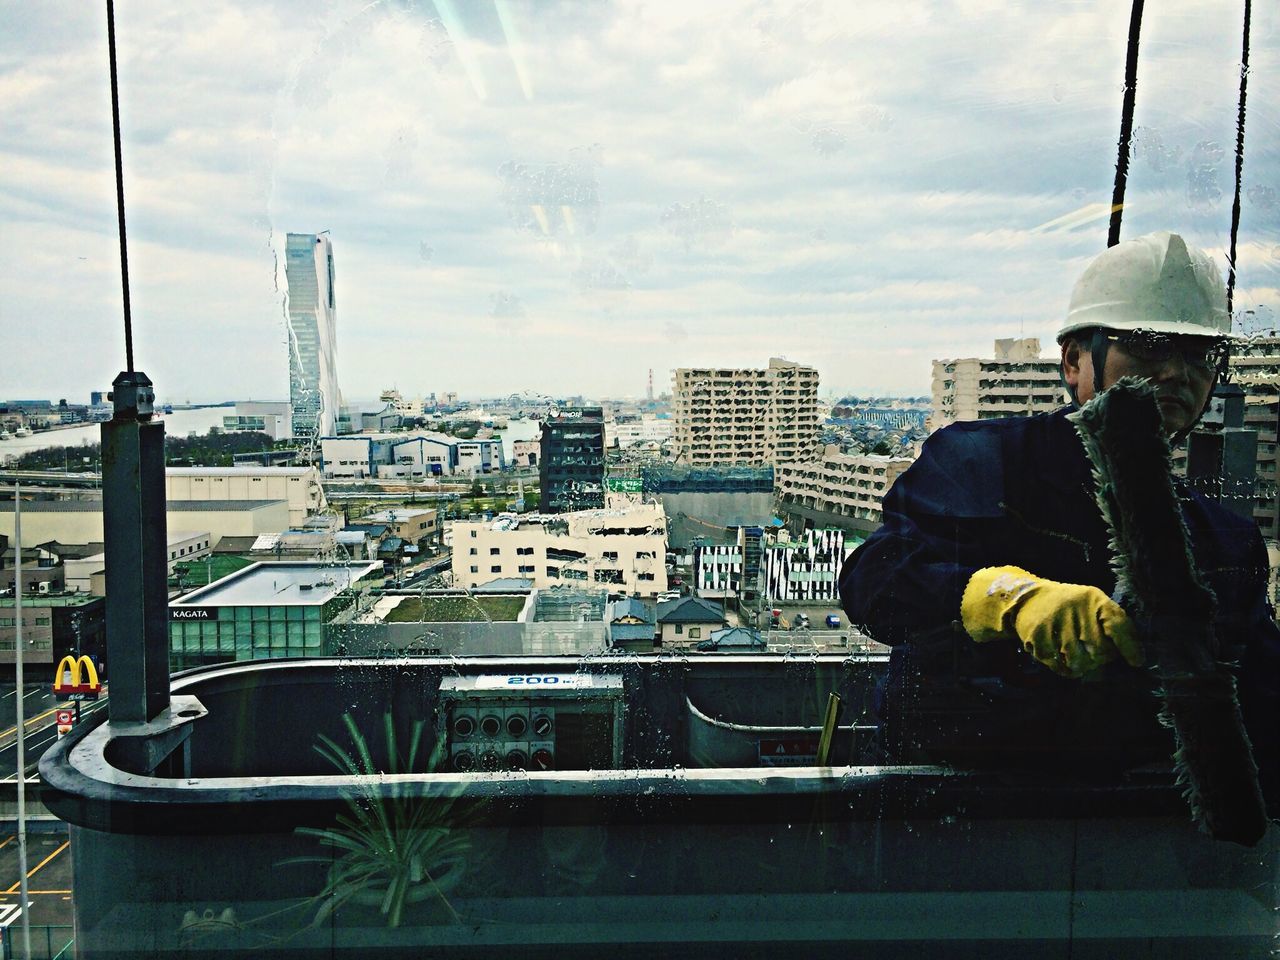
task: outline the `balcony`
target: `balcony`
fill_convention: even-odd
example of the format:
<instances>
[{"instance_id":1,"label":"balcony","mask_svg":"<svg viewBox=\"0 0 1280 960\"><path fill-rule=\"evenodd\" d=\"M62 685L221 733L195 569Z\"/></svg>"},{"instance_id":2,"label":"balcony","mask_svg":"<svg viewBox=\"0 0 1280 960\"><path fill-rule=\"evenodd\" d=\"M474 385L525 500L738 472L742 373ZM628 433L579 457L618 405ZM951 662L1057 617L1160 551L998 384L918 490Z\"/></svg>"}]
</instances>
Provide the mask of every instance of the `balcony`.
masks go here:
<instances>
[{"instance_id":1,"label":"balcony","mask_svg":"<svg viewBox=\"0 0 1280 960\"><path fill-rule=\"evenodd\" d=\"M927 767L854 767L868 731L864 711L884 657L757 657L296 660L209 668L176 677L172 709L148 725L113 725L98 718L59 743L41 763L46 805L73 825L78 957L189 956L487 956L592 957L793 955L798 956L1269 957L1275 941L1277 830L1251 851L1197 834L1170 776L1151 771L1114 782ZM828 692L840 693L851 719L836 732L831 767L812 766L818 725ZM417 849L416 867L397 860L400 849ZM969 918L970 936L956 940L958 918Z\"/></svg>"}]
</instances>

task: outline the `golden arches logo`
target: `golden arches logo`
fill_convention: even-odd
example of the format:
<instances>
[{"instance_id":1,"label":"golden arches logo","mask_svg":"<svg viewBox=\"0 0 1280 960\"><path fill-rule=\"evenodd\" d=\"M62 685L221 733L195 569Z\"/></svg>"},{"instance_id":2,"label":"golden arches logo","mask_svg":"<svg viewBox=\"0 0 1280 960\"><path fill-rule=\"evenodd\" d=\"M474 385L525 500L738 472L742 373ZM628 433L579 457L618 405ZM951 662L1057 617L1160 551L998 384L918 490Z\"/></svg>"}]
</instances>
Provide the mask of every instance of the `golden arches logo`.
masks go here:
<instances>
[{"instance_id":1,"label":"golden arches logo","mask_svg":"<svg viewBox=\"0 0 1280 960\"><path fill-rule=\"evenodd\" d=\"M67 655L62 658L56 669L53 689L55 693L68 692L96 692L100 687L97 671L92 659L85 654L78 657ZM69 678L69 683L63 681ZM82 671L84 675L82 683Z\"/></svg>"}]
</instances>

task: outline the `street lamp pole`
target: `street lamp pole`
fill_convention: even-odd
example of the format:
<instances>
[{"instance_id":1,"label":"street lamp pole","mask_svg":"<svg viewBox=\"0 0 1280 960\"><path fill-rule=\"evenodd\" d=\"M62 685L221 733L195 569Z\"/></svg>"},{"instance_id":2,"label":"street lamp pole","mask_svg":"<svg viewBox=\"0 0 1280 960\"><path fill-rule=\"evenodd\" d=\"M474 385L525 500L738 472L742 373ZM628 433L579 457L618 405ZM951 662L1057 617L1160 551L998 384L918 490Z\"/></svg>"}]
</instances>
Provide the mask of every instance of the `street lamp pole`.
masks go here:
<instances>
[{"instance_id":1,"label":"street lamp pole","mask_svg":"<svg viewBox=\"0 0 1280 960\"><path fill-rule=\"evenodd\" d=\"M27 960L31 957L28 906L26 813L25 808L25 704L23 642L23 601L21 506L20 484L14 483L15 512L15 654L16 716L17 741L16 748L16 765L20 903L23 955Z\"/></svg>"}]
</instances>

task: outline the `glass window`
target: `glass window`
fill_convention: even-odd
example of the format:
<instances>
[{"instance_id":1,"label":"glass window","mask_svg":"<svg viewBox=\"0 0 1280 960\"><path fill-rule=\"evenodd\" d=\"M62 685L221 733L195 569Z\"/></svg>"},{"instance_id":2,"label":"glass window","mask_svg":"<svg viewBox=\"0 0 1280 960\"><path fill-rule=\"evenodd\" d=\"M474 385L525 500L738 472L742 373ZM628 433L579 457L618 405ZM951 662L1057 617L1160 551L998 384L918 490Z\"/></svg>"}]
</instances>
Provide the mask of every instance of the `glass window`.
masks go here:
<instances>
[{"instance_id":1,"label":"glass window","mask_svg":"<svg viewBox=\"0 0 1280 960\"><path fill-rule=\"evenodd\" d=\"M445 836L446 863L422 862L345 900L349 847L293 832L212 838L201 823L150 848L145 829L79 860L149 881L84 883L64 907L104 906L76 921L76 952L141 955L158 942L195 952L398 948L432 956L452 943L560 938L582 955L607 955L619 931L661 957L694 953L662 938L686 933L728 957L829 937L809 953L876 954L860 937L924 941L985 902L1036 903L1032 921L986 909L981 934L952 953L1233 956L1275 948L1275 845L1228 859L1167 814L1131 822L1091 783L1084 812L1042 786L1012 785L991 741L1001 730L1072 743L1088 767L1126 724L1096 725L1077 738L1051 707L1060 689L1111 707L1109 679L1059 682L1010 640L975 646L958 629L958 577L933 590L882 582L880 614L902 627L863 624L840 609L836 578L855 545L881 527L886 494L907 465L964 430L1004 438L1063 405L1057 339L1078 275L1110 239L1177 229L1232 280L1229 324L1257 354L1232 359L1259 442L1224 552L1280 534L1275 453L1280 355L1280 20L1275 3L1146 3L1139 48L1127 4L1095 0L599 0L223 0L210 4L134 0L119 7L120 83L136 345L162 402L272 396L292 407L177 408L163 419L174 463L321 455L326 486L271 468L242 484L219 471L191 478L192 496L269 497L283 485L307 495L254 513L271 534L300 523L303 506L358 525L379 511L437 507L454 557L413 564L402 622L321 625L356 613L345 596L316 611L276 598L168 628L176 664L338 649L373 658L394 647L395 661L346 670L331 688L311 681L333 665L220 678L205 704L223 716L194 723L195 777L261 773L277 743L290 777L323 767L317 734L341 738L348 710L378 753L382 710L435 734L440 679L486 672L417 660L452 653L623 676L621 758L579 755L585 769L635 763L626 777L585 774L644 827L575 832L540 795L532 827L505 798L555 777L603 726L577 712L590 699L575 681L548 757L484 758L483 766L551 766L490 793L500 837ZM0 155L18 176L0 178L0 331L17 322L0 364L0 429L60 418L68 429L0 441L0 457L71 483L98 435L84 400L122 366L102 3L16 3L0 34ZM1080 544L1099 526L1086 474L1068 485L1079 501L1059 512L1052 482L1019 491L990 462L935 473L940 501L964 490L964 544L892 549L906 565L933 551L942 567L980 543L987 563L1114 584L1106 542ZM843 695L833 769L876 749L889 653L875 639L899 640L899 663L952 672L902 703L943 732L973 722L982 736L955 736L987 769L974 779L962 765L917 807L904 801L918 777L899 774L862 809L867 777L764 770L771 762L809 762L831 691ZM689 650L717 626L644 623L666 585L722 606L776 653L716 657ZM513 548L517 574L539 580L535 599L461 589L502 575ZM982 813L970 780L1005 804L1036 790L1029 827ZM715 782L740 784L752 815L713 825ZM358 612L372 622L393 606L378 562ZM1228 615L1245 565L1212 559ZM552 425L551 410L599 406L602 422ZM231 564L181 545L192 579ZM487 471L516 442L538 467ZM663 501L664 516L632 522L628 498ZM628 779L683 766L650 796ZM655 632L686 662L649 664ZM1019 717L1039 708L1046 725L995 722L1005 705ZM288 442L208 431L288 431ZM387 532L431 529L421 517L386 523ZM1260 586L1229 627L1263 609ZM916 954L945 958L949 944L920 942ZM1251 939L1219 937L1240 915ZM1117 158L1127 91L1135 108ZM1137 86L1125 80L1128 46L1136 51ZM411 424L420 442L385 439ZM1007 529L1036 535L1013 550ZM952 517L927 529L946 542ZM403 915L381 909L404 892Z\"/></svg>"}]
</instances>

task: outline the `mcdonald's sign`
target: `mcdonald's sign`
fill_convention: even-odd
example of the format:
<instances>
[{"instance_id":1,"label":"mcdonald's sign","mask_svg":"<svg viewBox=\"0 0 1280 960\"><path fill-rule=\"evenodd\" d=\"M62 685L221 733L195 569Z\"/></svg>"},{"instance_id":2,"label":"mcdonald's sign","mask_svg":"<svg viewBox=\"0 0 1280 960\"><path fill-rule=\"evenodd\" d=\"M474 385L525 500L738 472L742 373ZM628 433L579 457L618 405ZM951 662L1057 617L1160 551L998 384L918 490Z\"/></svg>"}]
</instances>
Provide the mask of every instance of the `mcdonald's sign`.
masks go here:
<instances>
[{"instance_id":1,"label":"mcdonald's sign","mask_svg":"<svg viewBox=\"0 0 1280 960\"><path fill-rule=\"evenodd\" d=\"M62 658L56 669L53 687L54 693L65 696L69 699L76 700L97 697L101 689L96 667L91 658L86 655L79 656L67 655Z\"/></svg>"}]
</instances>

